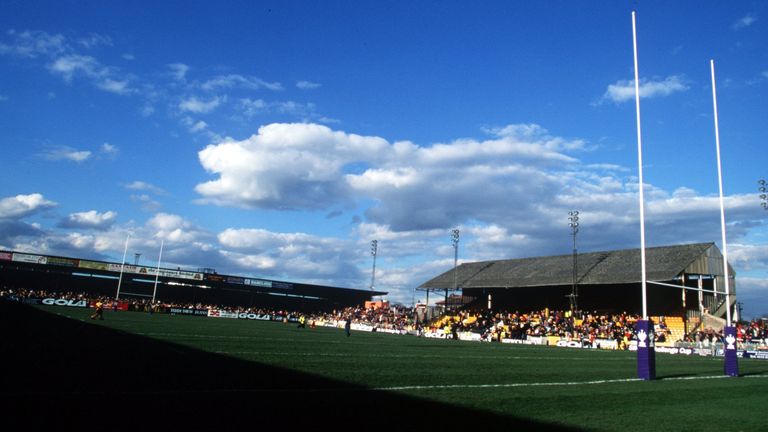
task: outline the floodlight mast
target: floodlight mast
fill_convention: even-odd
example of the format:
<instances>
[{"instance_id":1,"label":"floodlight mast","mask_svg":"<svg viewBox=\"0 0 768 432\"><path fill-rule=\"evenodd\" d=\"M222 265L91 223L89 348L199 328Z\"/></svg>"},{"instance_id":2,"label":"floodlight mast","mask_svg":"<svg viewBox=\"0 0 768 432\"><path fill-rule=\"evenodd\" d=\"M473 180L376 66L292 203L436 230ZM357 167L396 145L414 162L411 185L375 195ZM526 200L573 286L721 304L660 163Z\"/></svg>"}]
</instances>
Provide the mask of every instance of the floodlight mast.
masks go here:
<instances>
[{"instance_id":1,"label":"floodlight mast","mask_svg":"<svg viewBox=\"0 0 768 432\"><path fill-rule=\"evenodd\" d=\"M458 288L457 279L457 269L458 253L458 249L460 238L460 233L459 229L453 229L452 232L451 242L454 249L454 265L453 274L454 278L453 289L455 294ZM446 287L445 303L446 311L448 307L448 290Z\"/></svg>"},{"instance_id":2,"label":"floodlight mast","mask_svg":"<svg viewBox=\"0 0 768 432\"><path fill-rule=\"evenodd\" d=\"M370 290L374 292L375 284L376 261L377 254L378 242L377 240L372 240L371 243L371 254L373 258L372 272Z\"/></svg>"},{"instance_id":3,"label":"floodlight mast","mask_svg":"<svg viewBox=\"0 0 768 432\"><path fill-rule=\"evenodd\" d=\"M570 295L570 302L571 312L574 313L578 310L578 305L577 301L578 295L577 281L578 277L577 270L577 254L576 239L579 228L579 212L574 210L569 212L569 225L572 229L573 245L572 268L572 291Z\"/></svg>"}]
</instances>

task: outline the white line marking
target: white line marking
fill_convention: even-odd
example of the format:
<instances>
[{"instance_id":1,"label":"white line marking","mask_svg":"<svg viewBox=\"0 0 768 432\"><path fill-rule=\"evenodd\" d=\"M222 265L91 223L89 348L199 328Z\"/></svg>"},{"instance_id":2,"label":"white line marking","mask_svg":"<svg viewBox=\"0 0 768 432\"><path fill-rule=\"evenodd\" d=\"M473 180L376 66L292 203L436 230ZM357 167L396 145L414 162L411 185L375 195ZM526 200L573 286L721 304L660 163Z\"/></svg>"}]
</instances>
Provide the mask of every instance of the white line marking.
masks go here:
<instances>
[{"instance_id":1,"label":"white line marking","mask_svg":"<svg viewBox=\"0 0 768 432\"><path fill-rule=\"evenodd\" d=\"M642 381L640 378L631 378L629 379L599 380L578 382L522 383L494 384L473 384L439 385L417 386L402 386L373 388L372 391L395 391L418 390L455 389L484 388L506 388L529 387L562 386L597 385L601 384L620 383ZM714 376L703 376L681 377L660 378L656 381L691 380L718 379L725 378L733 378L726 375L718 375ZM743 378L768 378L768 375L751 375Z\"/></svg>"},{"instance_id":2,"label":"white line marking","mask_svg":"<svg viewBox=\"0 0 768 432\"><path fill-rule=\"evenodd\" d=\"M445 355L436 354L434 355L412 354L395 354L373 353L369 355L362 355L359 353L328 353L306 352L254 351L213 351L218 354L233 355L295 356L318 357L347 357L356 359L364 357L385 358L411 358L418 359L435 358L444 359ZM477 355L469 356L466 355L462 356L451 356L451 359L472 359L505 360L520 360L524 361L531 360L582 361L595 361L595 359L584 357L560 357L538 356L511 356L489 355ZM616 358L612 359L601 359L598 361L632 361L635 359L621 358Z\"/></svg>"}]
</instances>

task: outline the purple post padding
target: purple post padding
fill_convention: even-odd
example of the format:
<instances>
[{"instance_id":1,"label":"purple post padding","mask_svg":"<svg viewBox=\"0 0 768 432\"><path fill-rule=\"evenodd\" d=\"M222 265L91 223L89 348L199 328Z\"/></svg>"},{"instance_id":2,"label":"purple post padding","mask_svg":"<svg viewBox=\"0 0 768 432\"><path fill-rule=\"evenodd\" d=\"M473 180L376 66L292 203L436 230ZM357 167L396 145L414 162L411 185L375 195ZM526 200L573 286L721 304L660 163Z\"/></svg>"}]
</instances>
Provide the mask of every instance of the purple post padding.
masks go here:
<instances>
[{"instance_id":1,"label":"purple post padding","mask_svg":"<svg viewBox=\"0 0 768 432\"><path fill-rule=\"evenodd\" d=\"M725 356L724 365L724 370L726 376L739 377L737 354L737 332L735 326L726 326L724 329L724 358Z\"/></svg>"},{"instance_id":2,"label":"purple post padding","mask_svg":"<svg viewBox=\"0 0 768 432\"><path fill-rule=\"evenodd\" d=\"M654 325L652 320L639 320L636 324L637 354L637 370L638 378L645 380L652 380L656 379L654 333Z\"/></svg>"}]
</instances>

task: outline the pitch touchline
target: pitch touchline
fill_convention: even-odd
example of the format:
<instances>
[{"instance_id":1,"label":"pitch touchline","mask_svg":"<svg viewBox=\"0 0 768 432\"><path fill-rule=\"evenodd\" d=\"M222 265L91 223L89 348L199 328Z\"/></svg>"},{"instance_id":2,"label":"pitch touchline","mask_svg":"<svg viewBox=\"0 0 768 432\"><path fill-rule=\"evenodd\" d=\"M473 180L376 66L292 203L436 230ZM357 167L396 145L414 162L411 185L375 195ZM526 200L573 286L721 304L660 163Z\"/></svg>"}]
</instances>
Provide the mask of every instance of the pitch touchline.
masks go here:
<instances>
[{"instance_id":1,"label":"pitch touchline","mask_svg":"<svg viewBox=\"0 0 768 432\"><path fill-rule=\"evenodd\" d=\"M390 358L446 358L442 355L419 355L397 354L373 354L365 356L356 353L353 355L349 353L324 353L302 352L283 352L261 351L213 351L218 354L235 355L264 355L287 356L327 357L352 357L356 358L365 357L372 357L379 358L383 357ZM579 361L588 361L595 360L590 358L570 357L522 356L502 356L496 355L490 356L476 355L474 356L450 356L454 359L491 359L514 360L556 360ZM612 361L627 361L627 359L601 359L601 361L609 360Z\"/></svg>"},{"instance_id":2,"label":"pitch touchline","mask_svg":"<svg viewBox=\"0 0 768 432\"><path fill-rule=\"evenodd\" d=\"M628 379L598 380L593 381L573 382L532 383L487 384L467 384L445 385L413 386L401 386L373 388L374 391L394 391L417 390L456 389L483 388L505 388L528 387L565 386L592 385L641 381L638 377ZM659 381L688 380L718 379L725 378L733 378L725 375L718 375L717 376L683 377L660 378ZM747 376L743 378L768 378L768 375L756 375L754 376Z\"/></svg>"},{"instance_id":3,"label":"pitch touchline","mask_svg":"<svg viewBox=\"0 0 768 432\"><path fill-rule=\"evenodd\" d=\"M239 393L329 393L352 392L379 391L383 392L392 391L421 390L452 389L481 388L508 388L531 387L566 386L593 385L643 381L638 378L624 379L600 380L577 382L525 383L496 384L452 385L406 386L383 387L377 388L280 388L210 389L202 389L130 391L105 392L101 391L97 392L93 391L77 392L78 395L98 395L121 394L127 395L192 394ZM11 396L15 397L24 396L59 395L68 393L52 391L35 392L0 392L0 396ZM662 378L658 381L695 380L731 378L725 375L716 375L717 376L681 377ZM768 375L750 375L741 378L748 379L766 379Z\"/></svg>"}]
</instances>

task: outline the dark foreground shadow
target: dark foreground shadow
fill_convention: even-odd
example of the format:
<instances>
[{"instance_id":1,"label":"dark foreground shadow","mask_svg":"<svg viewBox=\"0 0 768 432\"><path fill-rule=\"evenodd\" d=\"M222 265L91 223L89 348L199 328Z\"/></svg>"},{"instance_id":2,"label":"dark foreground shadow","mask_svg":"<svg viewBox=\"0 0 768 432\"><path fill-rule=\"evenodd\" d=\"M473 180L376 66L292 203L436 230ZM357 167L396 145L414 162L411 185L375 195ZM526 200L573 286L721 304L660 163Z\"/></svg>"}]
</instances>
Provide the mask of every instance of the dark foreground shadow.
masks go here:
<instances>
[{"instance_id":1,"label":"dark foreground shadow","mask_svg":"<svg viewBox=\"0 0 768 432\"><path fill-rule=\"evenodd\" d=\"M61 317L19 304L0 301L2 376L0 383L0 423L13 428L57 430L178 430L223 429L246 426L254 429L268 427L272 430L294 430L300 427L343 430L377 427L398 430L469 427L501 427L505 430L570 430L528 420L413 398L395 393L374 391L358 386L286 369L240 360Z\"/></svg>"}]
</instances>

